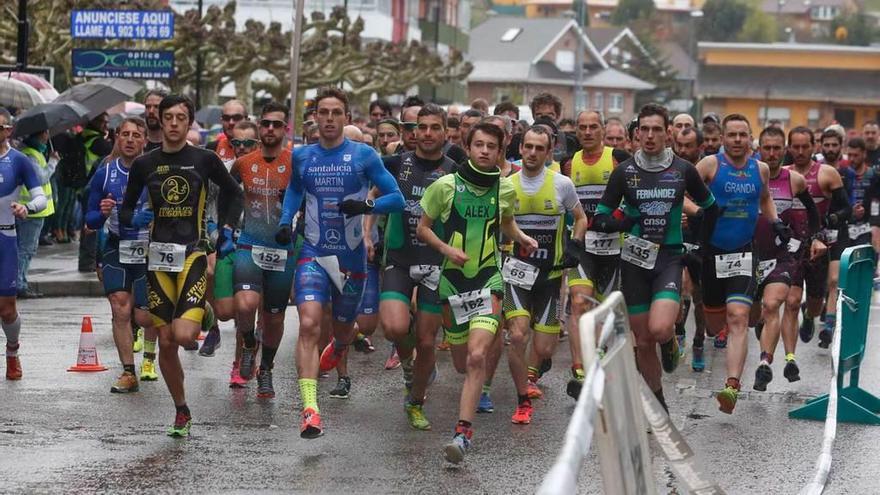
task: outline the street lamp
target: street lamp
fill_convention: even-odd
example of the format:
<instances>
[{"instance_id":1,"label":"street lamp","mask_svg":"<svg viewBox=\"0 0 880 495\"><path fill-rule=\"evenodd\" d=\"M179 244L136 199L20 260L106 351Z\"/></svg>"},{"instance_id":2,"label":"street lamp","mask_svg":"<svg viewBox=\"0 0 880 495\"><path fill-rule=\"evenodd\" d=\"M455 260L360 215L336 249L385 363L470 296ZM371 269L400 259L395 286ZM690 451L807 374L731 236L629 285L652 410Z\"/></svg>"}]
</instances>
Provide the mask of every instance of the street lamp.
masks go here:
<instances>
[{"instance_id":1,"label":"street lamp","mask_svg":"<svg viewBox=\"0 0 880 495\"><path fill-rule=\"evenodd\" d=\"M690 78L689 98L691 102L691 109L695 111L696 107L695 84L697 76L699 63L698 58L698 49L696 35L697 24L704 15L703 10L694 10L690 12L690 19L691 23L690 30L690 39L689 46L691 59L694 65L695 69L693 73L689 74Z\"/></svg>"}]
</instances>

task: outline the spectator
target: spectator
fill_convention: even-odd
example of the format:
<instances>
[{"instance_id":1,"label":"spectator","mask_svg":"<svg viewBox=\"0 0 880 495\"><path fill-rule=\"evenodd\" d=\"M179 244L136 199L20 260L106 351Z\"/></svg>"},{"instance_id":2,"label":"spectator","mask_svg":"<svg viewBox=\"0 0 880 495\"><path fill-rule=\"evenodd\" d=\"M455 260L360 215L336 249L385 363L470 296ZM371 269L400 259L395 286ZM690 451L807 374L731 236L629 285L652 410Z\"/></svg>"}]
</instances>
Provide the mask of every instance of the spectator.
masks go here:
<instances>
[{"instance_id":1,"label":"spectator","mask_svg":"<svg viewBox=\"0 0 880 495\"><path fill-rule=\"evenodd\" d=\"M95 232L86 228L84 221L84 214L87 209L88 192L87 187L88 180L93 174L96 166L101 163L102 159L113 152L113 143L107 139L107 125L108 117L106 113L102 113L89 122L76 139L82 143L85 161L86 184L78 187L76 195L81 206L80 216L77 220L82 227L80 238L78 268L79 272L94 272L97 261L97 236Z\"/></svg>"},{"instance_id":2,"label":"spectator","mask_svg":"<svg viewBox=\"0 0 880 495\"><path fill-rule=\"evenodd\" d=\"M24 219L16 218L16 230L18 246L18 265L17 288L19 298L32 298L42 296L29 288L27 277L30 263L37 249L41 231L46 217L54 214L54 204L50 179L52 172L49 163L49 135L48 130L28 136L23 142L20 151L30 159L40 181L48 202L46 208L38 213L30 214ZM20 202L25 205L31 200L30 195L25 189L21 187Z\"/></svg>"},{"instance_id":3,"label":"spectator","mask_svg":"<svg viewBox=\"0 0 880 495\"><path fill-rule=\"evenodd\" d=\"M478 110L484 115L488 115L489 111L489 107L488 103L485 99L481 98L476 98L471 103L471 108Z\"/></svg>"},{"instance_id":4,"label":"spectator","mask_svg":"<svg viewBox=\"0 0 880 495\"><path fill-rule=\"evenodd\" d=\"M392 114L392 107L385 99L377 99L370 103L368 112L370 121L377 124L381 121L390 118Z\"/></svg>"},{"instance_id":5,"label":"spectator","mask_svg":"<svg viewBox=\"0 0 880 495\"><path fill-rule=\"evenodd\" d=\"M460 120L456 117L449 117L447 120L447 139L449 143L459 146L461 146L462 140L461 132L460 127Z\"/></svg>"},{"instance_id":6,"label":"spectator","mask_svg":"<svg viewBox=\"0 0 880 495\"><path fill-rule=\"evenodd\" d=\"M518 106L514 104L510 100L504 101L495 106L493 110L493 115L506 115L515 121L519 120L519 110Z\"/></svg>"},{"instance_id":7,"label":"spectator","mask_svg":"<svg viewBox=\"0 0 880 495\"><path fill-rule=\"evenodd\" d=\"M576 129L575 120L568 118L564 118L559 121L558 126L559 131L570 134L574 134Z\"/></svg>"}]
</instances>

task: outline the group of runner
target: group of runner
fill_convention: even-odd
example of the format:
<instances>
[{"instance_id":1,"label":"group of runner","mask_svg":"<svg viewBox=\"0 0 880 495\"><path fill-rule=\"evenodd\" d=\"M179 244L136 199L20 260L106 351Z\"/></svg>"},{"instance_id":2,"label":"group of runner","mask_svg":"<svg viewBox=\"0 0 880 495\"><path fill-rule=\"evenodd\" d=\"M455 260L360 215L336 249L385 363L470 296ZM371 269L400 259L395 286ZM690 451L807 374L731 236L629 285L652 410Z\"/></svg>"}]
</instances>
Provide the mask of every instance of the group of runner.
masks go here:
<instances>
[{"instance_id":1,"label":"group of runner","mask_svg":"<svg viewBox=\"0 0 880 495\"><path fill-rule=\"evenodd\" d=\"M811 129L765 127L753 148L752 123L735 113L697 128L690 115L671 117L662 105L642 106L626 140L625 125L590 109L576 114L574 140L556 128L563 109L557 97L542 93L531 102L535 122L514 139L515 107L488 117L475 108L456 117L461 147L449 141L447 110L435 104L408 100L396 121L382 105L370 107L383 157L353 125L347 95L337 88L322 89L312 102L314 143L293 148L286 139L290 110L274 101L263 106L255 123L237 100L223 106L224 135L208 150L185 141L196 112L188 98L152 91L145 97L146 119L126 118L117 130L114 156L91 177L87 227L103 232L99 272L112 309L114 337L123 369L111 392L135 392L140 387L132 349L144 349L139 381L157 380L156 358L177 410L169 435L188 436L191 423L178 347L194 349L201 332L207 332L199 353L210 357L220 345L219 321L235 321L236 345L229 386L244 387L256 376L258 398L274 398L273 363L284 333L285 312L291 302L299 313L296 363L301 405L301 437L316 438L324 433L318 402L318 377L336 368L339 377L330 397L348 398L352 384L347 364L348 349L374 350L368 337L380 326L402 368L405 416L416 431L432 429L424 410L428 387L437 378L436 351L439 335L450 348L453 367L464 376L453 438L443 449L447 461L461 463L472 443L476 412L492 413L491 383L507 340L509 367L518 398L511 422L529 424L559 340L567 334L573 363L566 393L577 399L584 377L578 318L615 289L624 292L639 371L665 408L661 374L674 372L685 351L685 321L693 308L692 370L702 372L705 335L726 351L727 375L717 396L721 412L733 412L746 366L749 328L755 326L761 348L753 388L766 391L778 342L782 336L788 382L800 379L794 352L798 333L805 343L813 338L816 317L825 312L818 344L827 348L834 328L837 272L844 247L871 242L870 218L880 215L880 197L864 139L850 139L842 161L844 134L833 127L822 133L820 163ZM9 191L0 227L6 239L13 216L39 210L46 200L16 151L0 148L0 175L10 191L24 183L34 198L24 205ZM22 376L15 352L20 328L13 291L0 293L0 316L7 339L7 378ZM718 149L707 150L703 130L720 134ZM0 144L9 126L0 115ZM513 141L518 161L508 161ZM132 321L144 331L132 335Z\"/></svg>"}]
</instances>

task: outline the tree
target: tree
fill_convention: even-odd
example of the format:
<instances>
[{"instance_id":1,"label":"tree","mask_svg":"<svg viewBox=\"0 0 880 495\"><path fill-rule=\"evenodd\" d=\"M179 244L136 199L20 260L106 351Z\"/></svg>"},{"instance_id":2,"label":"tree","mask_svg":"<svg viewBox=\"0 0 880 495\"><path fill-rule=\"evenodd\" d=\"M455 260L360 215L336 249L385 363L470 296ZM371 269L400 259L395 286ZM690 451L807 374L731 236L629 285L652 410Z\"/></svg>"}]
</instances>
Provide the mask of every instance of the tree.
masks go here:
<instances>
[{"instance_id":1,"label":"tree","mask_svg":"<svg viewBox=\"0 0 880 495\"><path fill-rule=\"evenodd\" d=\"M634 47L630 52L634 55L630 62L630 67L626 72L638 78L652 83L655 87L653 91L640 92L637 96L637 105L654 101L667 101L679 97L679 86L677 78L677 72L668 62L656 46L653 34L648 23L639 23L637 29L634 33L647 54Z\"/></svg>"},{"instance_id":2,"label":"tree","mask_svg":"<svg viewBox=\"0 0 880 495\"><path fill-rule=\"evenodd\" d=\"M628 25L637 19L648 18L655 12L654 0L620 0L617 7L613 13L610 20L612 24L622 26Z\"/></svg>"},{"instance_id":3,"label":"tree","mask_svg":"<svg viewBox=\"0 0 880 495\"><path fill-rule=\"evenodd\" d=\"M868 17L864 14L860 12L855 12L841 15L832 20L830 28L830 41L842 44L863 46L867 46L878 39L878 29L871 25Z\"/></svg>"},{"instance_id":4,"label":"tree","mask_svg":"<svg viewBox=\"0 0 880 495\"><path fill-rule=\"evenodd\" d=\"M704 14L698 28L698 39L702 41L713 41L722 42L735 41L740 33L750 12L750 6L741 0L707 0L702 9Z\"/></svg>"},{"instance_id":5,"label":"tree","mask_svg":"<svg viewBox=\"0 0 880 495\"><path fill-rule=\"evenodd\" d=\"M757 8L751 8L737 37L738 41L746 42L767 43L773 42L777 40L777 25L775 19L770 15Z\"/></svg>"}]
</instances>

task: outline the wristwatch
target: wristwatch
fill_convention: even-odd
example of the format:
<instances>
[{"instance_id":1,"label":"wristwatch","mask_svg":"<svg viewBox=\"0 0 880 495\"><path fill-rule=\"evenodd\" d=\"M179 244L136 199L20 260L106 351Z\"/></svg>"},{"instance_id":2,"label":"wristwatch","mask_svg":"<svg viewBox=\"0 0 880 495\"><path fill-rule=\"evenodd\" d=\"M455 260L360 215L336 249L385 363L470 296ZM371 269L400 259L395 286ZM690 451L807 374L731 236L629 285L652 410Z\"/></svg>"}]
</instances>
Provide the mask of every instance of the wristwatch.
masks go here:
<instances>
[{"instance_id":1,"label":"wristwatch","mask_svg":"<svg viewBox=\"0 0 880 495\"><path fill-rule=\"evenodd\" d=\"M366 199L365 202L366 205L369 210L371 210L373 209L375 205L375 201L371 199Z\"/></svg>"}]
</instances>

